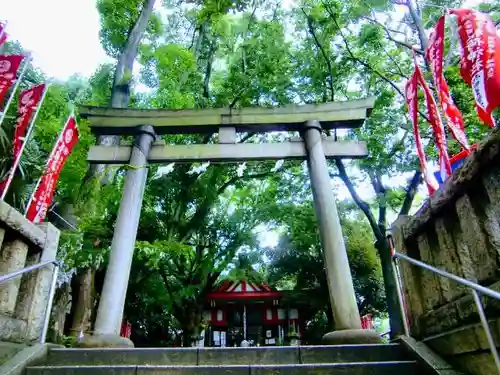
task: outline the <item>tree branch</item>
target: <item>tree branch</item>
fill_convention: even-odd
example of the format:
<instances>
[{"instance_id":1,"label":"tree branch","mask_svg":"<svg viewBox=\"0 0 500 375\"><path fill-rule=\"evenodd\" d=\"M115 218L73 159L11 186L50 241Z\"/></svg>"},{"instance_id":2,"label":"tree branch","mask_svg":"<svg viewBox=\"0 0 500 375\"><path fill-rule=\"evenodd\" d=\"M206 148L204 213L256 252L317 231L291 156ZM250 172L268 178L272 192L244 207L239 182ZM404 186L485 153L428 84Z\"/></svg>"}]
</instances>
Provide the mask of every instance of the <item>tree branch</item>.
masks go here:
<instances>
[{"instance_id":1,"label":"tree branch","mask_svg":"<svg viewBox=\"0 0 500 375\"><path fill-rule=\"evenodd\" d=\"M319 41L315 32L312 22L312 17L308 16L303 7L301 9L305 16L307 21L309 31L313 37L316 45L317 47L320 51L327 65L329 72L329 83L331 94L331 101L334 101L334 93L332 67L331 62L326 53L322 45Z\"/></svg>"},{"instance_id":2,"label":"tree branch","mask_svg":"<svg viewBox=\"0 0 500 375\"><path fill-rule=\"evenodd\" d=\"M193 47L195 43L196 35L199 29L199 27L194 27L193 30L193 34L191 39L191 43L188 49L191 50Z\"/></svg>"},{"instance_id":3,"label":"tree branch","mask_svg":"<svg viewBox=\"0 0 500 375\"><path fill-rule=\"evenodd\" d=\"M380 44L380 47L383 48L384 52L394 65L398 71L397 75L398 75L407 80L408 78L405 74L401 68L399 64L389 52ZM391 74L395 74L397 73L393 73Z\"/></svg>"},{"instance_id":4,"label":"tree branch","mask_svg":"<svg viewBox=\"0 0 500 375\"><path fill-rule=\"evenodd\" d=\"M418 32L421 47L424 51L427 50L428 44L428 40L427 36L425 32L425 28L419 13L418 9L415 8L415 3L414 5L413 0L407 0L406 3L407 6L413 22ZM418 4L416 4L417 6L418 8Z\"/></svg>"},{"instance_id":5,"label":"tree branch","mask_svg":"<svg viewBox=\"0 0 500 375\"><path fill-rule=\"evenodd\" d=\"M229 109L232 109L241 98L241 96L245 90L245 88L242 88L238 93L230 104L229 107ZM245 74L245 71L242 72Z\"/></svg>"},{"instance_id":6,"label":"tree branch","mask_svg":"<svg viewBox=\"0 0 500 375\"><path fill-rule=\"evenodd\" d=\"M206 36L207 26L208 22L209 21L205 20L196 28L198 35L196 39L196 44L194 47L194 55L196 64L198 65L201 55L201 51L203 42Z\"/></svg>"},{"instance_id":7,"label":"tree branch","mask_svg":"<svg viewBox=\"0 0 500 375\"><path fill-rule=\"evenodd\" d=\"M263 178L275 172L272 171L266 171L268 172L239 176L233 177L223 184L218 190L207 195L202 203L198 205L195 212L187 223L180 225L178 230L180 242L187 242L191 237L195 231L202 227L205 222L205 219L217 197L224 192L226 188L241 180ZM211 180L207 186L214 186L216 182Z\"/></svg>"},{"instance_id":8,"label":"tree branch","mask_svg":"<svg viewBox=\"0 0 500 375\"><path fill-rule=\"evenodd\" d=\"M404 98L407 98L403 92L395 83L380 72L361 59L355 56L349 45L346 38L339 25L334 15L329 8L325 5L327 11L338 29L350 58L359 63L367 69L376 75L391 86L394 89ZM426 121L430 123L429 118L422 111L418 110L418 112Z\"/></svg>"},{"instance_id":9,"label":"tree branch","mask_svg":"<svg viewBox=\"0 0 500 375\"><path fill-rule=\"evenodd\" d=\"M492 7L488 9L481 9L481 12L484 13L491 14L489 13L500 11L500 6L495 5L497 4L492 4Z\"/></svg>"},{"instance_id":10,"label":"tree branch","mask_svg":"<svg viewBox=\"0 0 500 375\"><path fill-rule=\"evenodd\" d=\"M209 85L212 71L212 67L214 55L216 50L216 44L214 40L213 39L210 43L209 51L206 68L205 73L203 89L203 96L208 99L209 97Z\"/></svg>"},{"instance_id":11,"label":"tree branch","mask_svg":"<svg viewBox=\"0 0 500 375\"><path fill-rule=\"evenodd\" d=\"M374 173L371 179L372 185L376 194L378 202L379 209L378 222L378 226L381 233L385 233L386 223L387 204L386 200L386 196L387 190L383 184L379 173L378 171Z\"/></svg>"},{"instance_id":12,"label":"tree branch","mask_svg":"<svg viewBox=\"0 0 500 375\"><path fill-rule=\"evenodd\" d=\"M247 133L244 137L242 137L238 143L243 143L245 142L250 138L257 134L256 132L251 132Z\"/></svg>"},{"instance_id":13,"label":"tree branch","mask_svg":"<svg viewBox=\"0 0 500 375\"><path fill-rule=\"evenodd\" d=\"M225 190L227 188L232 185L238 181L243 180L254 179L263 178L268 176L274 173L273 171L266 171L268 172L259 173L251 175L249 175L237 176L232 178L222 185L217 191L217 195L218 195L222 194Z\"/></svg>"},{"instance_id":14,"label":"tree branch","mask_svg":"<svg viewBox=\"0 0 500 375\"><path fill-rule=\"evenodd\" d=\"M393 146L392 150L388 153L388 157L391 158L398 152L400 147L404 145L407 135L408 137L409 132L407 129L399 141Z\"/></svg>"},{"instance_id":15,"label":"tree branch","mask_svg":"<svg viewBox=\"0 0 500 375\"><path fill-rule=\"evenodd\" d=\"M178 306L178 304L174 301L178 301L178 297L173 291L170 287L167 276L164 270L160 270L159 273L162 278L164 282L165 288L170 297L170 299L172 302L172 311L174 316L182 316L182 315L184 311L183 307Z\"/></svg>"},{"instance_id":16,"label":"tree branch","mask_svg":"<svg viewBox=\"0 0 500 375\"><path fill-rule=\"evenodd\" d=\"M169 285L168 279L166 274L163 270L159 270L159 273L162 278L164 282L165 287L167 292L171 298L171 299L175 299L175 296Z\"/></svg>"},{"instance_id":17,"label":"tree branch","mask_svg":"<svg viewBox=\"0 0 500 375\"><path fill-rule=\"evenodd\" d=\"M340 158L336 158L335 160L339 175L342 180L347 188L351 196L357 205L362 211L366 217L372 229L376 234L380 234L380 230L373 214L370 209L368 203L363 200L358 194L354 186L347 173L343 162Z\"/></svg>"},{"instance_id":18,"label":"tree branch","mask_svg":"<svg viewBox=\"0 0 500 375\"><path fill-rule=\"evenodd\" d=\"M334 23L339 31L345 46L348 53L351 58L359 63L387 83L393 87L401 96L405 97L403 91L391 80L385 76L377 70L361 59L355 56L349 45L346 38L333 14L330 14Z\"/></svg>"},{"instance_id":19,"label":"tree branch","mask_svg":"<svg viewBox=\"0 0 500 375\"><path fill-rule=\"evenodd\" d=\"M127 37L127 41L123 50L119 55L114 76L110 103L111 107L122 108L127 107L130 99L130 78L127 76L132 73L133 66L137 53L140 42L145 32L153 11L155 0L144 0L143 2L141 11Z\"/></svg>"},{"instance_id":20,"label":"tree branch","mask_svg":"<svg viewBox=\"0 0 500 375\"><path fill-rule=\"evenodd\" d=\"M419 170L415 172L406 189L406 194L398 216L407 215L409 212L413 203L414 198L417 192L419 184L421 183L422 177L422 172Z\"/></svg>"},{"instance_id":21,"label":"tree branch","mask_svg":"<svg viewBox=\"0 0 500 375\"><path fill-rule=\"evenodd\" d=\"M208 144L208 143L212 137L214 135L212 134L208 134L204 136L202 140L203 145L204 144Z\"/></svg>"},{"instance_id":22,"label":"tree branch","mask_svg":"<svg viewBox=\"0 0 500 375\"><path fill-rule=\"evenodd\" d=\"M384 24L377 20L369 17L362 17L365 19L374 24L376 24L382 27L386 34L388 39L398 45L402 46L411 50L415 50L415 52L421 55L424 55L424 51L422 49L416 48L411 44L407 42L396 39L391 33L391 32L395 32L400 33L404 35L404 33L387 28Z\"/></svg>"}]
</instances>

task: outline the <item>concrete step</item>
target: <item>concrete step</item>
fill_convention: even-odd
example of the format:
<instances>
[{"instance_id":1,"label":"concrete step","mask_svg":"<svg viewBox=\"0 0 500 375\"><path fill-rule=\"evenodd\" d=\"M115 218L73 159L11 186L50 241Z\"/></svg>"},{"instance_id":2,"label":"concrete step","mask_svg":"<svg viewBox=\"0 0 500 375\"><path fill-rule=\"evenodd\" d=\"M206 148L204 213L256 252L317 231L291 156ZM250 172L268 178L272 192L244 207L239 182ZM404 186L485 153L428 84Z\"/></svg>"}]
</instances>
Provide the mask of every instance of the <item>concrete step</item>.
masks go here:
<instances>
[{"instance_id":1,"label":"concrete step","mask_svg":"<svg viewBox=\"0 0 500 375\"><path fill-rule=\"evenodd\" d=\"M0 342L0 365L4 363L14 356L23 349L28 345L22 344L10 343L4 342Z\"/></svg>"},{"instance_id":2,"label":"concrete step","mask_svg":"<svg viewBox=\"0 0 500 375\"><path fill-rule=\"evenodd\" d=\"M399 344L390 344L388 345L359 345L325 346L277 347L231 348L148 348L122 349L50 349L47 361L47 365L186 365L253 365L326 363L399 361L406 359L402 349Z\"/></svg>"},{"instance_id":3,"label":"concrete step","mask_svg":"<svg viewBox=\"0 0 500 375\"><path fill-rule=\"evenodd\" d=\"M197 366L74 366L58 366L28 367L26 375L33 375L332 375L398 375L415 375L419 374L416 362L412 361L393 361L389 362L359 362L353 363L319 364L279 365L241 365L217 366L213 365Z\"/></svg>"}]
</instances>

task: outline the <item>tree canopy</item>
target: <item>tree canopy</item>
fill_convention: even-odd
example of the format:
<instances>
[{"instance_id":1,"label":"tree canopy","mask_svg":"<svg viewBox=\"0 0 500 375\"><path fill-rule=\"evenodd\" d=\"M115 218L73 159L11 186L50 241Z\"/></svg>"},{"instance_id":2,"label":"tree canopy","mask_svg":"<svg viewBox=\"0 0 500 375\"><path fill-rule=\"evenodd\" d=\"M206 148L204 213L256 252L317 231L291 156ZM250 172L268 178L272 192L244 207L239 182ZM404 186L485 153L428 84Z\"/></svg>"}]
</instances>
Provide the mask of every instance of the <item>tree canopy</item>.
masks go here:
<instances>
[{"instance_id":1,"label":"tree canopy","mask_svg":"<svg viewBox=\"0 0 500 375\"><path fill-rule=\"evenodd\" d=\"M43 168L43 164L67 115L81 105L169 109L231 107L265 107L350 100L374 95L377 101L369 119L360 130L332 132L331 137L366 141L370 155L360 160L334 160L329 163L333 191L338 194L342 223L360 313L384 314L388 310L397 325L395 293L386 236L389 221L399 214L408 214L425 195L419 188L422 179L403 95L404 84L412 71L412 46L421 60L429 31L445 8L462 6L459 1L409 1L403 5L384 0L360 0L345 2L339 0L255 1L173 0L98 0L101 45L113 62L101 65L91 77L72 76L51 86L7 201L22 211ZM206 294L224 278L264 281L299 293L314 290L315 313L309 317L310 331L317 335L332 325L321 249L305 162L284 161L231 164L190 163L150 166L124 316L133 323L133 339L141 346L181 344L189 345L204 327L203 307ZM72 286L59 291L53 321L65 321L68 300L72 300L65 333L91 332L127 167L100 166L90 170L85 160L89 147L96 143L117 144L117 137L93 137L85 120L79 119L81 138L61 174L49 219L63 230L59 256L66 266L60 283ZM462 112L471 143L483 138L488 130L478 121L471 89L459 77L456 37L452 38L452 19L448 17L445 73L454 101ZM12 105L0 132L0 173L6 174L11 162L11 143L16 105ZM258 143L287 140L298 134L278 132L264 135L249 133L239 135L238 142ZM170 135L163 137L168 144L217 143L217 135ZM430 128L422 105L419 118L429 158L437 159ZM46 80L41 71L30 67L21 88ZM477 6L498 21L498 3L483 2ZM19 42L8 42L6 52L23 51ZM459 151L457 142L448 139L451 155ZM279 239L273 247L263 244L272 235Z\"/></svg>"}]
</instances>

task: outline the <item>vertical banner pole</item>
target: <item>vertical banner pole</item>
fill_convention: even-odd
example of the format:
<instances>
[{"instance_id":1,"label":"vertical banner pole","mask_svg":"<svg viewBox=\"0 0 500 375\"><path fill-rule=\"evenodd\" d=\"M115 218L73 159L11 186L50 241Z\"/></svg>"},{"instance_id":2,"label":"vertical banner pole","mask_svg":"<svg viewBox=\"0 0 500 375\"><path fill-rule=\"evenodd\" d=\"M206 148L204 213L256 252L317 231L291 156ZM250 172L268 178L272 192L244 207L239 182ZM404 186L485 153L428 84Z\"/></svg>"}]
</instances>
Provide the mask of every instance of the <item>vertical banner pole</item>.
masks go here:
<instances>
[{"instance_id":1,"label":"vertical banner pole","mask_svg":"<svg viewBox=\"0 0 500 375\"><path fill-rule=\"evenodd\" d=\"M29 65L32 59L31 54L26 55L26 61L13 87L12 87L10 95L8 99L2 112L0 112L0 126L1 126L6 116L7 112L7 111L13 100L16 92L21 83L23 77L26 72ZM0 37L1 39L1 34Z\"/></svg>"},{"instance_id":2,"label":"vertical banner pole","mask_svg":"<svg viewBox=\"0 0 500 375\"><path fill-rule=\"evenodd\" d=\"M26 217L28 213L29 208L34 198L34 196L40 184L43 174L39 177L39 178L31 194L27 204L25 208L25 211L24 216ZM45 171L46 167L45 169L44 167L44 173ZM49 159L50 161L50 158Z\"/></svg>"},{"instance_id":3,"label":"vertical banner pole","mask_svg":"<svg viewBox=\"0 0 500 375\"><path fill-rule=\"evenodd\" d=\"M19 152L9 173L8 179L4 190L1 195L0 200L4 200L14 176L18 166L19 166L22 155L27 144L30 136L34 128L35 121L42 106L48 90L50 84L46 83L45 88L39 103L32 118L26 134L24 138L23 143Z\"/></svg>"}]
</instances>

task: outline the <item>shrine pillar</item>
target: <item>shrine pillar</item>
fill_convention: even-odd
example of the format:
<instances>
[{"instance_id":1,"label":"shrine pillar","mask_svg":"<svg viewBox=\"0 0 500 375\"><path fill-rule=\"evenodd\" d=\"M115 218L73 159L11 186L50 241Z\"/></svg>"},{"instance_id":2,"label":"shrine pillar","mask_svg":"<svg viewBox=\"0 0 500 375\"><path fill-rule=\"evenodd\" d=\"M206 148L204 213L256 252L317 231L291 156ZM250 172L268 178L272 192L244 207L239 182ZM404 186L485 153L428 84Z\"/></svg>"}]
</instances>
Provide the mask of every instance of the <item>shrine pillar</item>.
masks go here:
<instances>
[{"instance_id":1,"label":"shrine pillar","mask_svg":"<svg viewBox=\"0 0 500 375\"><path fill-rule=\"evenodd\" d=\"M307 153L307 159L316 213L324 256L326 274L332 311L335 324L335 332L325 335L324 340L331 344L380 342L380 338L377 333L361 329L360 315L358 310L352 278L343 235L325 155L322 143L321 132L321 125L317 120L307 121L303 132Z\"/></svg>"},{"instance_id":2,"label":"shrine pillar","mask_svg":"<svg viewBox=\"0 0 500 375\"><path fill-rule=\"evenodd\" d=\"M81 346L95 347L104 346L116 346L121 347L134 345L130 340L120 337L120 331L134 250L148 170L147 165L147 157L155 136L154 127L147 125L137 127L138 134L132 148L129 164L129 168L125 177L124 186L111 246L110 256L96 318L94 336L85 337Z\"/></svg>"}]
</instances>

